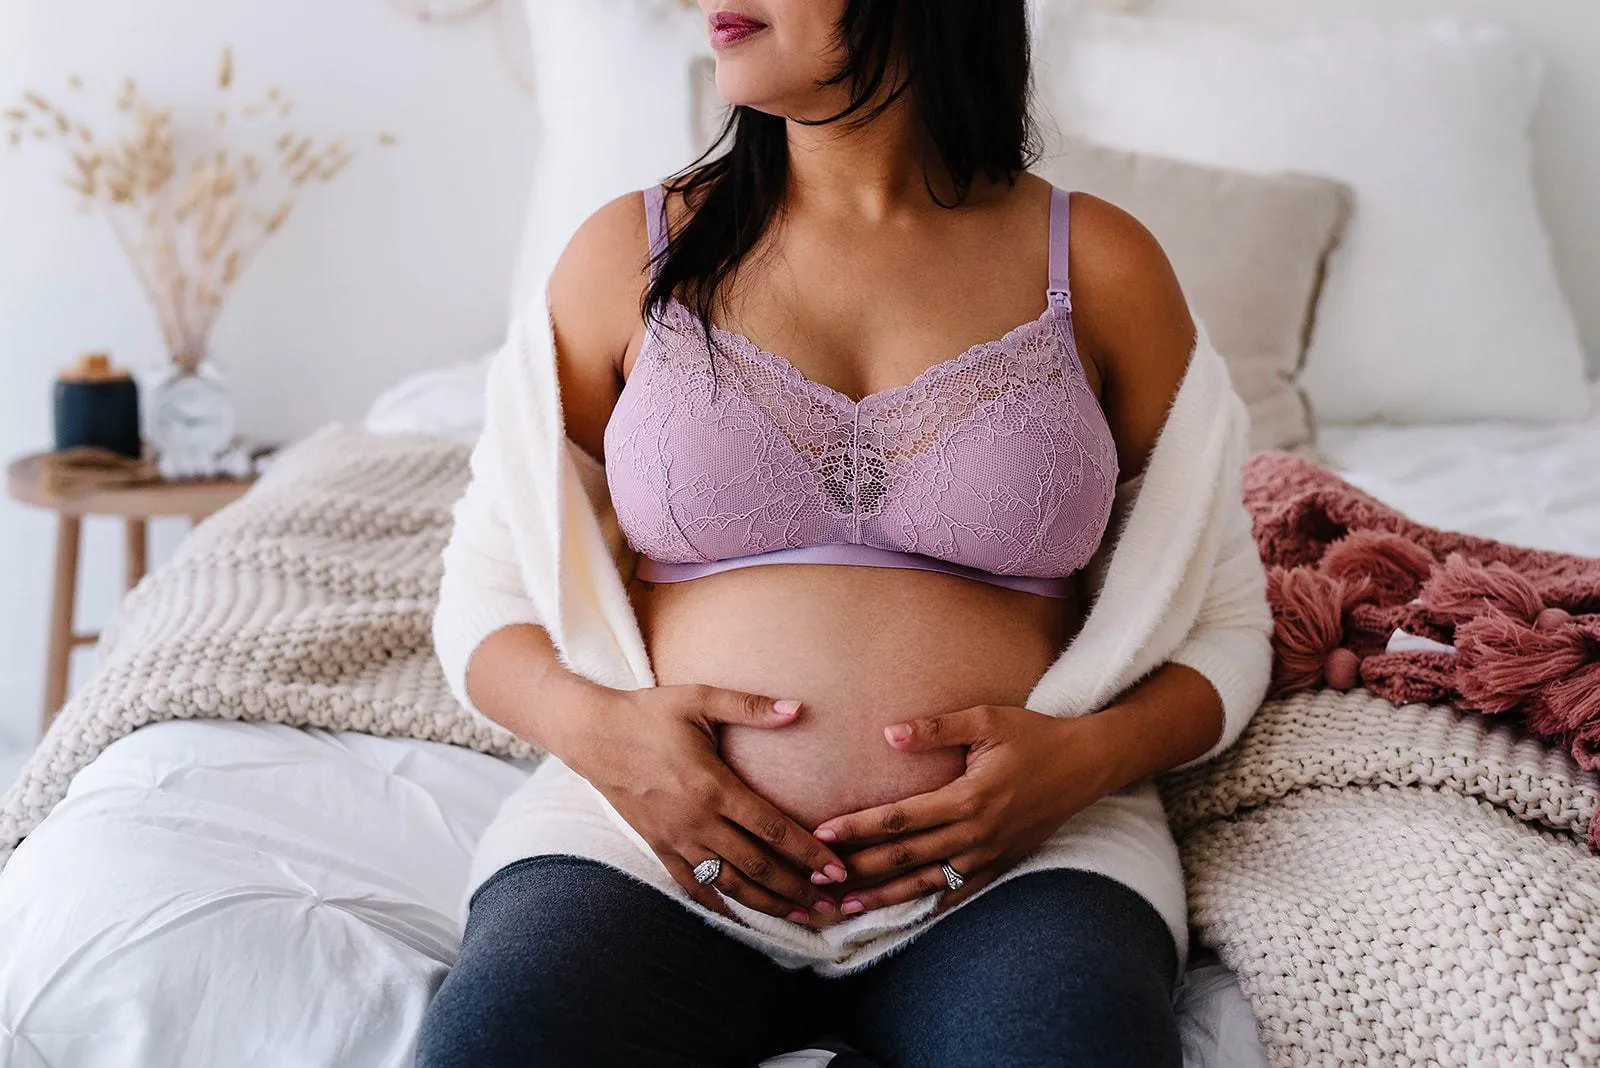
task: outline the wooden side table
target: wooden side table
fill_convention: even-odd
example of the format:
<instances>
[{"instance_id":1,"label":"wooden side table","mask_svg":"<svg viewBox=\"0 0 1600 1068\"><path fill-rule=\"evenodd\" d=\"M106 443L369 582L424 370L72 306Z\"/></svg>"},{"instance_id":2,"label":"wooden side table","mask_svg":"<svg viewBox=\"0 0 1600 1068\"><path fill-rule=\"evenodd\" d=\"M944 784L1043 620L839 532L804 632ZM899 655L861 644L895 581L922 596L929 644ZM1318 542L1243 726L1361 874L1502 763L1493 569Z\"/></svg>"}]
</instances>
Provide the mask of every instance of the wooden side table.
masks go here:
<instances>
[{"instance_id":1,"label":"wooden side table","mask_svg":"<svg viewBox=\"0 0 1600 1068\"><path fill-rule=\"evenodd\" d=\"M98 641L99 634L77 632L73 621L78 572L81 518L92 515L120 517L125 521L125 584L131 590L146 573L148 520L155 517L188 516L195 524L243 495L253 483L254 478L151 483L124 486L110 485L64 496L50 491L42 479L45 454L30 454L8 464L7 491L17 501L56 512L57 528L44 702L41 720L41 733L46 730L66 699L71 650Z\"/></svg>"}]
</instances>

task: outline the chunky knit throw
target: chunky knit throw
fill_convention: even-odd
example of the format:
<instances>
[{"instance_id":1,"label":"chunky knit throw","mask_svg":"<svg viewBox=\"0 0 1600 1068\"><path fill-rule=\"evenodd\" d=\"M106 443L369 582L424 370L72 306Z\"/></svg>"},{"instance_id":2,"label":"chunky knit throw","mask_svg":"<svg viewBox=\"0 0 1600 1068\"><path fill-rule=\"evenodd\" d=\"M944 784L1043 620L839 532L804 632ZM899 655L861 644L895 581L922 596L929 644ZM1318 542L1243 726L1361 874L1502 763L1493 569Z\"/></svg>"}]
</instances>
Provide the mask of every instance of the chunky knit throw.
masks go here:
<instances>
[{"instance_id":1,"label":"chunky knit throw","mask_svg":"<svg viewBox=\"0 0 1600 1068\"><path fill-rule=\"evenodd\" d=\"M1584 829L1600 805L1600 779L1507 719L1326 689L1268 702L1222 757L1158 782L1181 848L1195 929L1241 977L1272 1065L1568 1065L1600 1062L1600 863L1583 849ZM466 713L450 695L427 638L452 505L466 481L468 449L436 439L378 437L351 428L328 428L287 451L247 497L209 520L127 599L102 643L97 677L72 698L0 807L0 861L63 796L72 776L114 740L146 723L175 718L251 719L444 741L498 754L531 755L526 744Z\"/></svg>"},{"instance_id":2,"label":"chunky knit throw","mask_svg":"<svg viewBox=\"0 0 1600 1068\"><path fill-rule=\"evenodd\" d=\"M185 717L254 720L447 742L504 755L530 756L530 746L500 728L462 712L439 668L428 638L452 507L466 482L468 447L429 437L386 437L332 425L287 449L244 498L205 521L183 542L172 560L147 577L125 598L98 646L95 677L68 701L0 805L0 863L64 795L71 777L118 738L148 723Z\"/></svg>"},{"instance_id":3,"label":"chunky knit throw","mask_svg":"<svg viewBox=\"0 0 1600 1068\"><path fill-rule=\"evenodd\" d=\"M1363 691L1319 691L1267 702L1233 750L1209 767L1160 780L1188 880L1191 923L1235 973L1254 1011L1270 1065L1550 1066L1600 1064L1600 862L1584 849L1584 830L1600 802L1600 779L1511 725L1438 705L1396 705Z\"/></svg>"}]
</instances>

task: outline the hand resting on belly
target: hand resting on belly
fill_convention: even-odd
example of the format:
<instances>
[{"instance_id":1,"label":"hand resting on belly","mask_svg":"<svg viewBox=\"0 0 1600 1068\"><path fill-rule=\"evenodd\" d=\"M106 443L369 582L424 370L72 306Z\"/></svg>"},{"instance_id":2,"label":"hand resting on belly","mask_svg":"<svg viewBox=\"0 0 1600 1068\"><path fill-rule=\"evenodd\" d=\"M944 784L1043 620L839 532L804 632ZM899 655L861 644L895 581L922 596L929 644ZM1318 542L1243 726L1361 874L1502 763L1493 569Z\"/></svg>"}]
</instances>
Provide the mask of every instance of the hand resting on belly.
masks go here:
<instances>
[{"instance_id":1,"label":"hand resting on belly","mask_svg":"<svg viewBox=\"0 0 1600 1068\"><path fill-rule=\"evenodd\" d=\"M753 789L808 830L830 818L892 802L940 788L959 777L964 769L965 749L955 748L913 754L898 751L886 745L882 728L907 718L947 710L920 705L911 710L899 702L843 703L826 699L810 701L801 695L802 716L781 733L734 725L721 727L720 752L731 769Z\"/></svg>"},{"instance_id":2,"label":"hand resting on belly","mask_svg":"<svg viewBox=\"0 0 1600 1068\"><path fill-rule=\"evenodd\" d=\"M964 774L966 749L959 747L910 754L888 745L882 730L893 723L986 703L1021 705L1065 643L1078 619L1075 605L933 572L881 568L771 565L718 573L687 582L641 586L638 604L658 684L694 682L801 701L802 714L781 732L729 724L720 728L720 751L725 762L746 784L809 831L830 818L939 789Z\"/></svg>"}]
</instances>

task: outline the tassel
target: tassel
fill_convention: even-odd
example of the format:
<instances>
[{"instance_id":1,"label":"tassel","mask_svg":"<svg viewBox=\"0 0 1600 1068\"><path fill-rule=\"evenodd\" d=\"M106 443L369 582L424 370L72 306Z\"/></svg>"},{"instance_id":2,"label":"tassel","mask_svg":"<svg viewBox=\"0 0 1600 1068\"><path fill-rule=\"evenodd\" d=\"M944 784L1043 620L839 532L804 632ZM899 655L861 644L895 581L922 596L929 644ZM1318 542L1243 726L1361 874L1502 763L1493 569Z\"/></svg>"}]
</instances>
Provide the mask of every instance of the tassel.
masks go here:
<instances>
[{"instance_id":1,"label":"tassel","mask_svg":"<svg viewBox=\"0 0 1600 1068\"><path fill-rule=\"evenodd\" d=\"M1377 605L1387 607L1404 604L1414 599L1438 562L1428 550L1400 535L1381 531L1357 530L1331 546L1320 563L1320 570L1330 577L1350 582L1365 578L1370 581Z\"/></svg>"},{"instance_id":2,"label":"tassel","mask_svg":"<svg viewBox=\"0 0 1600 1068\"><path fill-rule=\"evenodd\" d=\"M1526 727L1531 734L1547 742L1554 748L1570 752L1576 743L1577 733L1569 729L1557 712L1553 711L1543 699L1541 694L1535 694L1522 709L1521 713Z\"/></svg>"},{"instance_id":3,"label":"tassel","mask_svg":"<svg viewBox=\"0 0 1600 1068\"><path fill-rule=\"evenodd\" d=\"M1580 768L1586 771L1594 771L1600 768L1600 728L1593 727L1580 733L1573 739L1569 748L1569 753Z\"/></svg>"},{"instance_id":4,"label":"tassel","mask_svg":"<svg viewBox=\"0 0 1600 1068\"><path fill-rule=\"evenodd\" d=\"M1578 733L1568 730L1560 717L1538 694L1534 694L1522 709L1522 718L1530 733L1560 750L1571 750L1578 740Z\"/></svg>"},{"instance_id":5,"label":"tassel","mask_svg":"<svg viewBox=\"0 0 1600 1068\"><path fill-rule=\"evenodd\" d=\"M1583 632L1574 624L1555 631L1541 631L1500 612L1491 610L1480 618L1462 624L1456 631L1459 667L1456 677L1462 707L1488 712L1505 712L1516 708L1544 689L1572 677L1593 657ZM1550 714L1566 722L1569 729L1581 726L1580 721L1564 718L1573 709L1590 707L1591 703L1567 697L1564 689L1562 702L1551 703Z\"/></svg>"},{"instance_id":6,"label":"tassel","mask_svg":"<svg viewBox=\"0 0 1600 1068\"><path fill-rule=\"evenodd\" d=\"M1423 586L1419 598L1429 613L1445 621L1461 625L1492 610L1498 610L1526 624L1532 624L1544 608L1543 601L1529 582L1503 563L1493 562L1485 566L1476 565L1460 554L1452 553Z\"/></svg>"},{"instance_id":7,"label":"tassel","mask_svg":"<svg viewBox=\"0 0 1600 1068\"><path fill-rule=\"evenodd\" d=\"M1568 725L1568 729L1576 730L1580 740L1600 742L1600 659L1591 658L1590 662L1560 681L1546 686L1541 693L1541 701L1554 721Z\"/></svg>"},{"instance_id":8,"label":"tassel","mask_svg":"<svg viewBox=\"0 0 1600 1068\"><path fill-rule=\"evenodd\" d=\"M1268 598L1274 615L1274 649L1273 694L1279 695L1315 686L1322 680L1326 659L1340 644L1343 632L1342 619L1349 590L1346 584L1304 567L1289 569L1274 566L1268 573Z\"/></svg>"}]
</instances>

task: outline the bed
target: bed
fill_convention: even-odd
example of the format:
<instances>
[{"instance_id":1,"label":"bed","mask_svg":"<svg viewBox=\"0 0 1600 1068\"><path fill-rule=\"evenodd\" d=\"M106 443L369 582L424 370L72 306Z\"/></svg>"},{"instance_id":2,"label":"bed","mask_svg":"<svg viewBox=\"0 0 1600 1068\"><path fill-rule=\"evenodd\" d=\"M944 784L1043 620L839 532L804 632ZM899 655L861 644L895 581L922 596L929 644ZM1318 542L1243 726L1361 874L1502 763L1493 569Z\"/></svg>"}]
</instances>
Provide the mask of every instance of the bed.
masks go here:
<instances>
[{"instance_id":1,"label":"bed","mask_svg":"<svg viewBox=\"0 0 1600 1068\"><path fill-rule=\"evenodd\" d=\"M150 725L116 742L76 777L64 802L23 842L0 880L0 942L10 950L0 962L0 1062L12 1067L267 1064L405 1065L425 1005L451 965L459 937L457 909L472 847L494 811L534 765L440 744L256 723L193 721ZM1428 522L1569 551L1600 553L1600 416L1553 426L1325 427L1319 445L1353 482ZM1229 971L1199 944L1176 996L1189 1068L1265 1065L1251 1010ZM477 363L403 382L374 405L367 425L376 432L471 436ZM825 1065L834 1054L818 1049L767 1062L796 1068Z\"/></svg>"},{"instance_id":2,"label":"bed","mask_svg":"<svg viewBox=\"0 0 1600 1068\"><path fill-rule=\"evenodd\" d=\"M23 842L0 875L0 1061L6 1068L257 1065L408 1066L421 1014L454 960L460 934L459 907L472 849L501 801L521 783L534 764L433 742L261 723L197 719L152 724L114 742L74 778L66 797ZM1600 399L1555 385L1549 375L1536 384L1561 395L1567 420L1534 423L1478 419L1435 425L1324 425L1314 447L1351 481L1423 522L1544 548L1600 555ZM1175 996L1189 1068L1255 1068L1268 1063L1252 1011L1233 974L1198 942ZM425 434L470 443L479 427L484 362L477 359L399 382L375 402L363 425L377 435ZM531 230L521 272L542 277L562 233L592 205L596 190L571 185L586 176L550 150L551 169L536 197L556 214ZM689 139L656 123L617 139L639 148L612 184L633 188L662 170L640 146L657 137L656 156L680 162ZM636 33L638 54L615 62L679 72L680 60L663 52L658 38ZM612 94L618 115L565 118L575 138L623 126L625 94ZM544 29L599 16L600 4L549 3ZM772 1068L821 1068L835 1054L818 1048L768 1060ZM1432 361L1465 360L1463 346L1441 343L1436 352L1418 352L1418 375L1437 374ZM553 78L616 82L616 72L550 63ZM1319 274L1333 239L1324 235L1303 258L1308 278ZM1571 356L1558 341L1523 352L1559 364ZM1462 308L1490 303L1454 292ZM1296 319L1284 332L1298 340L1305 324ZM1284 352L1294 370L1306 354ZM559 44L534 42L559 58ZM1515 288L1491 277L1488 290Z\"/></svg>"},{"instance_id":3,"label":"bed","mask_svg":"<svg viewBox=\"0 0 1600 1068\"><path fill-rule=\"evenodd\" d=\"M1590 417L1568 424L1538 425L1492 422L1451 426L1335 426L1323 428L1319 441L1322 451L1350 481L1422 522L1533 547L1587 555L1600 553L1600 418L1600 392L1592 392Z\"/></svg>"}]
</instances>

